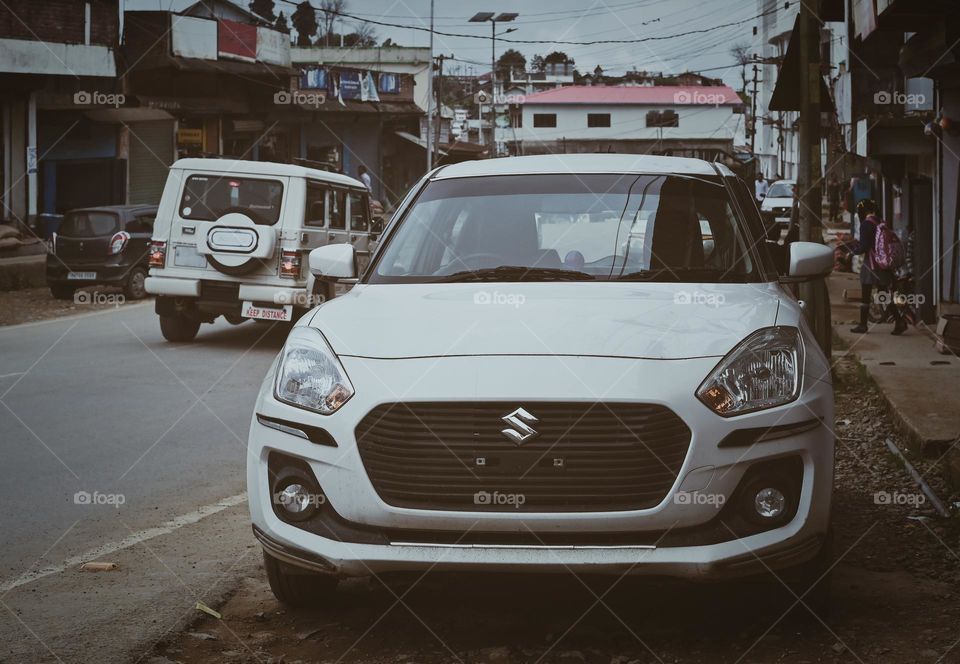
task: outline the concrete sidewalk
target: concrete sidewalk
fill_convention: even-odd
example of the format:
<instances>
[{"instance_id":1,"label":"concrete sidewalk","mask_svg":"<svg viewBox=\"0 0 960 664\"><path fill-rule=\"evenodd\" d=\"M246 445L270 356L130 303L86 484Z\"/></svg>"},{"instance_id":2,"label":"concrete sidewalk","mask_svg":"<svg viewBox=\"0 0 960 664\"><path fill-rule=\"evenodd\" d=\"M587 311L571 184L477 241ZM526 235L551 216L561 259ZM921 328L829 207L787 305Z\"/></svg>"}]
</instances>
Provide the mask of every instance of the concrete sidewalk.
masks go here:
<instances>
[{"instance_id":1,"label":"concrete sidewalk","mask_svg":"<svg viewBox=\"0 0 960 664\"><path fill-rule=\"evenodd\" d=\"M939 354L935 349L935 340L931 329L924 325L912 327L901 336L891 336L892 324L871 325L868 335L849 332L859 318L858 301L844 299L844 290L852 291L854 297L859 298L859 275L848 273L834 273L828 280L835 337L840 343L835 344L834 357L852 353L879 387L901 434L915 452L929 458L943 458L948 478L955 486L960 486L960 368L960 360L956 356Z\"/></svg>"}]
</instances>

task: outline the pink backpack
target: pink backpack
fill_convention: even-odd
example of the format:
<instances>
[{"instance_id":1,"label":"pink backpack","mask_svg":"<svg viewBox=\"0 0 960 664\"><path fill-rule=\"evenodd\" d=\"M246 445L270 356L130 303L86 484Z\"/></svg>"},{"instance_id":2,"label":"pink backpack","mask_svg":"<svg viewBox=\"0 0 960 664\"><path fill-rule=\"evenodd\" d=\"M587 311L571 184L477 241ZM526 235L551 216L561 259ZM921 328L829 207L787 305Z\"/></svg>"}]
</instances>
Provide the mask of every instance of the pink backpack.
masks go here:
<instances>
[{"instance_id":1,"label":"pink backpack","mask_svg":"<svg viewBox=\"0 0 960 664\"><path fill-rule=\"evenodd\" d=\"M905 249L900 239L885 221L871 215L870 219L876 226L875 245L872 258L874 267L883 270L896 270L905 263Z\"/></svg>"}]
</instances>

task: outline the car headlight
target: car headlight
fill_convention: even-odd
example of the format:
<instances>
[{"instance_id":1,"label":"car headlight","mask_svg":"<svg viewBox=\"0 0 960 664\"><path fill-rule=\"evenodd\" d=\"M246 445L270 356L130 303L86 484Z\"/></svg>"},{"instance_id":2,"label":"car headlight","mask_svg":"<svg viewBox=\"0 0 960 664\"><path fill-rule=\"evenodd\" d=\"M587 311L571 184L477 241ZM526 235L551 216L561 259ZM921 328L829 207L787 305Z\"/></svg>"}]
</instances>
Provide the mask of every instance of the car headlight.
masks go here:
<instances>
[{"instance_id":1,"label":"car headlight","mask_svg":"<svg viewBox=\"0 0 960 664\"><path fill-rule=\"evenodd\" d=\"M799 396L803 366L803 346L798 329L794 327L777 326L758 330L749 336L728 353L707 377L698 389L696 395L706 405L721 416L727 417L779 406L791 402Z\"/></svg>"},{"instance_id":2,"label":"car headlight","mask_svg":"<svg viewBox=\"0 0 960 664\"><path fill-rule=\"evenodd\" d=\"M299 327L292 330L282 351L275 384L275 397L285 403L326 415L332 414L354 395L354 389L351 382L333 350L319 331L308 327Z\"/></svg>"}]
</instances>

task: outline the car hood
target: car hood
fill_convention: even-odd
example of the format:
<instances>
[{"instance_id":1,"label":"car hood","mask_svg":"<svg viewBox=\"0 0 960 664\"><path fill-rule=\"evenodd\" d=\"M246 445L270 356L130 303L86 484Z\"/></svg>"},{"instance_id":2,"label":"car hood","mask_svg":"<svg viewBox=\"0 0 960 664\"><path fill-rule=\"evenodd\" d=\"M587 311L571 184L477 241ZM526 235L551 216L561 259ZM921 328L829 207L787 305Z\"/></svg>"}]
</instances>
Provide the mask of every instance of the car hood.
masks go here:
<instances>
[{"instance_id":1,"label":"car hood","mask_svg":"<svg viewBox=\"0 0 960 664\"><path fill-rule=\"evenodd\" d=\"M765 198L762 202L761 209L769 209L773 207L791 207L793 203L793 198Z\"/></svg>"},{"instance_id":2,"label":"car hood","mask_svg":"<svg viewBox=\"0 0 960 664\"><path fill-rule=\"evenodd\" d=\"M377 358L399 358L465 355L560 355L671 359L722 356L753 330L775 324L781 292L776 283L708 284L538 282L532 283L394 284L360 285L317 309L309 324L321 331L338 355Z\"/></svg>"}]
</instances>

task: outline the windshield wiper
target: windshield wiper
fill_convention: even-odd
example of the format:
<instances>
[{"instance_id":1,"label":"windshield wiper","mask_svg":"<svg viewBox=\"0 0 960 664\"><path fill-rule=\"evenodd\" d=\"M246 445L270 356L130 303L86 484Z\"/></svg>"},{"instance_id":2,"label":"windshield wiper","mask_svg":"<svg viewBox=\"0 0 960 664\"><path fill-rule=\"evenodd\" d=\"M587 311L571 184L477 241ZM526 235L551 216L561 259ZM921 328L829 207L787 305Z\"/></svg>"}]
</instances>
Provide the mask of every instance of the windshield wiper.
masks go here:
<instances>
[{"instance_id":1,"label":"windshield wiper","mask_svg":"<svg viewBox=\"0 0 960 664\"><path fill-rule=\"evenodd\" d=\"M645 270L624 274L614 280L629 281L648 281L679 282L683 283L700 281L733 282L742 282L746 280L745 275L715 268L664 268L655 270Z\"/></svg>"},{"instance_id":2,"label":"windshield wiper","mask_svg":"<svg viewBox=\"0 0 960 664\"><path fill-rule=\"evenodd\" d=\"M504 265L497 267L462 271L441 277L438 281L445 282L470 281L571 281L594 280L595 276L580 271L550 268L536 268Z\"/></svg>"}]
</instances>

